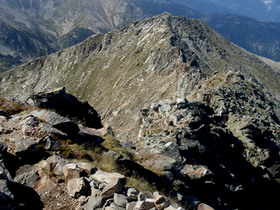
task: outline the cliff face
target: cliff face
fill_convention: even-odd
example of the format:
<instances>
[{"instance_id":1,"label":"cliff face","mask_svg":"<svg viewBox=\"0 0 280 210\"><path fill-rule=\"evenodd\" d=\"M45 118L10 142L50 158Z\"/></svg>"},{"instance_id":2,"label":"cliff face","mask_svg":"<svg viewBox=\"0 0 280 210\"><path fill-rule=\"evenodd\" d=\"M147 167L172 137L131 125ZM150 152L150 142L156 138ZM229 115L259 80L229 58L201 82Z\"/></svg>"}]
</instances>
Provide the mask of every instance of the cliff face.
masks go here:
<instances>
[{"instance_id":1,"label":"cliff face","mask_svg":"<svg viewBox=\"0 0 280 210\"><path fill-rule=\"evenodd\" d=\"M258 83L273 95L277 96L279 92L277 65L272 68L267 60L263 61L226 40L201 21L188 19L183 17L175 17L166 13L155 17L134 23L121 29L113 31L104 35L96 35L73 47L48 56L37 59L14 69L1 75L1 94L7 97L23 100L28 100L32 93L50 88L65 86L68 91L81 99L88 100L90 104L94 105L105 121L111 124L119 134L129 134L137 122L139 109L155 101L162 99L188 96L201 79L211 76L215 71L240 71L246 78Z\"/></svg>"}]
</instances>

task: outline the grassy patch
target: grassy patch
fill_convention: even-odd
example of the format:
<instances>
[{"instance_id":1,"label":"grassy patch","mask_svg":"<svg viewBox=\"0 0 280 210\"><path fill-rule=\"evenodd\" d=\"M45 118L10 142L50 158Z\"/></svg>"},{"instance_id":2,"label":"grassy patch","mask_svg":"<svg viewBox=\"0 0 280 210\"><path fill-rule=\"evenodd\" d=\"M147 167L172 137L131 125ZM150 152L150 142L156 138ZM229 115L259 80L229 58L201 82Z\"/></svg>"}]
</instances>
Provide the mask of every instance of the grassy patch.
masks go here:
<instances>
[{"instance_id":1,"label":"grassy patch","mask_svg":"<svg viewBox=\"0 0 280 210\"><path fill-rule=\"evenodd\" d=\"M135 176L131 176L133 177L130 177L126 184L126 187L133 187L137 189L139 191L147 191L151 192L156 191L156 187L152 185L147 181L143 178Z\"/></svg>"},{"instance_id":2,"label":"grassy patch","mask_svg":"<svg viewBox=\"0 0 280 210\"><path fill-rule=\"evenodd\" d=\"M32 110L34 109L34 107L24 103L14 100L8 100L4 98L0 97L0 109L1 109L12 115L14 114L23 113L27 113Z\"/></svg>"},{"instance_id":3,"label":"grassy patch","mask_svg":"<svg viewBox=\"0 0 280 210\"><path fill-rule=\"evenodd\" d=\"M105 140L101 145L106 148L113 151L118 153L122 155L127 158L132 159L133 159L133 155L125 148L121 146L119 141L112 136L110 135L106 135L105 138Z\"/></svg>"}]
</instances>

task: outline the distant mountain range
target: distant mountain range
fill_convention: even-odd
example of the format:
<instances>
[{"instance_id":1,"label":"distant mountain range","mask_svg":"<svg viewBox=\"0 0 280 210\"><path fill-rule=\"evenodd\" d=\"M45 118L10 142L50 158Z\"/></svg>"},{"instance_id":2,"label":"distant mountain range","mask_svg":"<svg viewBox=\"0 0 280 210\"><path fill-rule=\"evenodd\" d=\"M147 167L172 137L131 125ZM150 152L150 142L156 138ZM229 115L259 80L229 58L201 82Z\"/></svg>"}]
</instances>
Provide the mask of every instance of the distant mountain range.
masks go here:
<instances>
[{"instance_id":1,"label":"distant mountain range","mask_svg":"<svg viewBox=\"0 0 280 210\"><path fill-rule=\"evenodd\" d=\"M173 2L188 6L204 14L225 13L239 15L249 17L257 20L277 22L280 22L280 0L172 0Z\"/></svg>"},{"instance_id":2,"label":"distant mountain range","mask_svg":"<svg viewBox=\"0 0 280 210\"><path fill-rule=\"evenodd\" d=\"M207 0L208 4L201 1L191 1L149 0L86 0L82 1L64 0L40 0L36 1L30 0L16 0L10 1L4 0L0 0L0 73L25 62L31 61L32 59L58 51L76 44L94 34L105 33L112 30L120 28L135 21L144 19L161 13L167 11L177 16L185 16L189 18L200 18L229 40L251 52L280 62L280 52L279 48L280 40L279 36L280 24L263 22L235 15L221 14L217 14L205 16L201 12L209 13L202 8L210 9L218 3ZM217 9L212 11L231 11L224 7L224 9ZM190 7L181 5L184 4L200 10L198 12ZM220 6L226 6L224 2Z\"/></svg>"}]
</instances>

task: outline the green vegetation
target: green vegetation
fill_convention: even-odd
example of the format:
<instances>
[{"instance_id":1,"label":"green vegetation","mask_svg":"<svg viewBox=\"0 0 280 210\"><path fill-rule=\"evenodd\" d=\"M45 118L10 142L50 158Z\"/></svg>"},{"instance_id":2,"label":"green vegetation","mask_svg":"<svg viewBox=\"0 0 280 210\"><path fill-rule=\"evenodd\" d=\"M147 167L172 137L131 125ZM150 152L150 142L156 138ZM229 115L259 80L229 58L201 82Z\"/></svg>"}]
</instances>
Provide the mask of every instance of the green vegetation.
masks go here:
<instances>
[{"instance_id":1,"label":"green vegetation","mask_svg":"<svg viewBox=\"0 0 280 210\"><path fill-rule=\"evenodd\" d=\"M134 175L135 176L130 177L126 184L126 187L133 187L137 189L139 191L148 191L152 192L156 190L156 187L152 185L147 181L143 178L138 177Z\"/></svg>"},{"instance_id":2,"label":"green vegetation","mask_svg":"<svg viewBox=\"0 0 280 210\"><path fill-rule=\"evenodd\" d=\"M35 108L31 106L21 102L14 100L8 100L4 98L0 97L0 109L1 109L7 112L12 115L13 114L25 113Z\"/></svg>"}]
</instances>

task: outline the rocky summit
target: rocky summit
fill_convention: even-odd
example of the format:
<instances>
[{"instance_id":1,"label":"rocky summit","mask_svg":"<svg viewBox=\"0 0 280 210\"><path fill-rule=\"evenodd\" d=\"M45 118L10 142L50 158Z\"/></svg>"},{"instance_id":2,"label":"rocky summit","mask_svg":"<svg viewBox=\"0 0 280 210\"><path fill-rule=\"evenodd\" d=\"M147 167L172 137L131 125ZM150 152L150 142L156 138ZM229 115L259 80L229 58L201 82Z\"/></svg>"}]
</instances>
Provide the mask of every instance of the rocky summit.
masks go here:
<instances>
[{"instance_id":1,"label":"rocky summit","mask_svg":"<svg viewBox=\"0 0 280 210\"><path fill-rule=\"evenodd\" d=\"M137 22L106 34L94 35L78 45L22 65L0 75L1 113L0 127L2 176L1 181L3 204L8 208L30 208L33 203L39 209L125 209L141 210L156 209L161 210L182 209L269 209L277 206L277 199L280 195L280 168L279 81L279 64L252 54L226 40L201 21L182 17L176 17L165 13L149 19ZM16 189L27 189L31 192L21 195ZM15 115L15 109L23 107L20 114Z\"/></svg>"}]
</instances>

